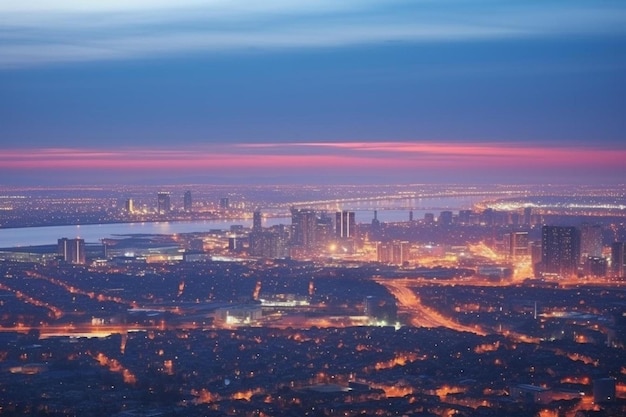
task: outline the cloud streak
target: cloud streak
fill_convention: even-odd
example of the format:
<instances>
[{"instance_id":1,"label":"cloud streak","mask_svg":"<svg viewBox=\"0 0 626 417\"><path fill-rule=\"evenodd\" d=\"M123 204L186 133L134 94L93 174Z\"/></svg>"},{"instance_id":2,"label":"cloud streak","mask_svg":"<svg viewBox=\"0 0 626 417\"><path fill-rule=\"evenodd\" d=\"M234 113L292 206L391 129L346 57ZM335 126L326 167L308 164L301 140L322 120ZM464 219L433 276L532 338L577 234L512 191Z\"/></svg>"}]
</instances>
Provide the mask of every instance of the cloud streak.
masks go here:
<instances>
[{"instance_id":1,"label":"cloud streak","mask_svg":"<svg viewBox=\"0 0 626 417\"><path fill-rule=\"evenodd\" d=\"M582 147L559 148L498 144L467 144L423 142L341 142L337 143L276 143L241 145L221 145L167 149L128 148L115 150L101 149L44 148L38 149L6 149L0 157L0 165L5 172L72 170L85 171L100 169L115 171L150 171L169 170L200 173L219 172L223 170L240 170L261 172L265 170L282 171L286 174L301 169L355 170L365 172L376 170L383 172L398 172L409 169L463 169L483 171L529 170L576 170L580 168L626 173L623 163L626 158L626 149L597 149Z\"/></svg>"},{"instance_id":2,"label":"cloud streak","mask_svg":"<svg viewBox=\"0 0 626 417\"><path fill-rule=\"evenodd\" d=\"M584 34L626 33L626 8L618 2L608 1L600 5L590 1L528 3L515 1L487 4L480 1L449 0L440 2L422 1L355 1L337 2L308 0L295 2L277 0L260 2L214 0L207 2L188 0L177 2L161 0L155 3L142 0L103 2L60 1L51 6L42 0L28 0L21 2L0 2L0 69L72 62L132 59L191 53L208 53L257 49L341 47L392 42L441 42Z\"/></svg>"}]
</instances>

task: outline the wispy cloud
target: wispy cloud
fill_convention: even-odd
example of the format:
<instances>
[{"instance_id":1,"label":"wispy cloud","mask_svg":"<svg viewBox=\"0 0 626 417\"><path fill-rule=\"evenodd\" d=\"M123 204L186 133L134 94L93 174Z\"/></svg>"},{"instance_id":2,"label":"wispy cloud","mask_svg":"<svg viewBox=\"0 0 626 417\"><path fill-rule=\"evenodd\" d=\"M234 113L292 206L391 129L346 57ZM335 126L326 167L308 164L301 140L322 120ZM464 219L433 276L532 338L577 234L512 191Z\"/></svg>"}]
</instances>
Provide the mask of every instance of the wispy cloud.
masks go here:
<instances>
[{"instance_id":1,"label":"wispy cloud","mask_svg":"<svg viewBox=\"0 0 626 417\"><path fill-rule=\"evenodd\" d=\"M214 11L224 13L234 13L287 12L295 10L342 9L349 5L366 4L371 1L365 0L347 0L340 2L329 0L301 0L297 2L289 0L266 0L262 2L254 2L247 0L94 0L90 1L72 0L57 0L52 3L48 0L23 0L19 1L9 1L0 3L0 12L50 13L55 12L70 12L74 13L87 12L113 12L167 10L177 10L191 8L208 8Z\"/></svg>"},{"instance_id":2,"label":"wispy cloud","mask_svg":"<svg viewBox=\"0 0 626 417\"><path fill-rule=\"evenodd\" d=\"M309 0L296 1L270 0L261 2L216 0L208 1L185 0L177 2L163 0L63 1L26 0L18 2L0 2L0 67L20 67L52 63L137 58L194 52L239 51L251 48L269 49L284 48L336 47L397 41L416 42L460 41L517 37L626 32L626 9L621 2L563 1L531 2L512 1L493 3L476 0L416 1L351 0L347 1Z\"/></svg>"},{"instance_id":3,"label":"wispy cloud","mask_svg":"<svg viewBox=\"0 0 626 417\"><path fill-rule=\"evenodd\" d=\"M120 171L149 171L172 170L201 173L220 172L225 169L235 171L244 170L261 172L265 170L281 171L285 174L303 169L352 170L363 172L374 170L381 172L400 172L404 170L433 170L466 169L478 171L493 170L504 172L511 170L523 171L563 169L572 171L591 168L598 171L612 171L626 174L623 162L626 158L626 149L597 149L586 147L576 147L562 148L531 145L486 143L482 144L470 144L423 142L340 142L336 143L275 143L240 145L218 145L199 147L180 147L173 149L122 148L118 150L69 148L7 149L0 156L0 165L5 172L60 170L74 170L87 171L97 169Z\"/></svg>"},{"instance_id":4,"label":"wispy cloud","mask_svg":"<svg viewBox=\"0 0 626 417\"><path fill-rule=\"evenodd\" d=\"M486 142L482 143L424 142L320 142L245 144L235 145L240 148L265 149L300 149L312 154L338 153L346 155L367 155L382 159L394 160L401 164L405 161L414 161L418 159L422 162L435 161L439 163L446 161L460 162L478 166L487 162L491 164L506 166L510 164L517 166L549 164L555 166L568 166L596 164L619 167L621 163L621 158L626 157L626 149L600 149L587 146L571 146L567 147L531 144L527 145L511 143Z\"/></svg>"}]
</instances>

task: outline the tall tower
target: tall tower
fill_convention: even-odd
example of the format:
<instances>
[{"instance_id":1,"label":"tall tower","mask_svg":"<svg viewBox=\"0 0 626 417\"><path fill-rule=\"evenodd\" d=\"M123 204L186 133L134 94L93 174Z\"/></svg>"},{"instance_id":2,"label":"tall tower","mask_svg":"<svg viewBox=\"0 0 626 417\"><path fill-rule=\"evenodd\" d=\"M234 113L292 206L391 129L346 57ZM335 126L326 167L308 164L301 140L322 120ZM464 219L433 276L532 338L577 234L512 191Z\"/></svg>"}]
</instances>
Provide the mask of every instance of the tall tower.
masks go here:
<instances>
[{"instance_id":1,"label":"tall tower","mask_svg":"<svg viewBox=\"0 0 626 417\"><path fill-rule=\"evenodd\" d=\"M439 216L438 223L440 225L451 225L452 223L453 217L453 213L450 211L442 211Z\"/></svg>"},{"instance_id":2,"label":"tall tower","mask_svg":"<svg viewBox=\"0 0 626 417\"><path fill-rule=\"evenodd\" d=\"M70 247L70 255L69 262L76 264L85 264L86 262L85 247L85 243L84 239L77 238L70 241L71 242Z\"/></svg>"},{"instance_id":3,"label":"tall tower","mask_svg":"<svg viewBox=\"0 0 626 417\"><path fill-rule=\"evenodd\" d=\"M580 239L578 231L575 227L543 226L542 231L542 272L566 275L576 273L579 260L580 248Z\"/></svg>"},{"instance_id":4,"label":"tall tower","mask_svg":"<svg viewBox=\"0 0 626 417\"><path fill-rule=\"evenodd\" d=\"M525 207L523 211L523 222L525 226L530 226L532 221L532 208L530 207Z\"/></svg>"},{"instance_id":5,"label":"tall tower","mask_svg":"<svg viewBox=\"0 0 626 417\"><path fill-rule=\"evenodd\" d=\"M380 222L377 216L377 212L375 209L374 213L374 217L372 220L371 225L372 229L378 230L380 227Z\"/></svg>"},{"instance_id":6,"label":"tall tower","mask_svg":"<svg viewBox=\"0 0 626 417\"><path fill-rule=\"evenodd\" d=\"M58 240L58 248L57 253L63 260L67 260L69 251L69 242L68 238L61 238L59 239Z\"/></svg>"},{"instance_id":7,"label":"tall tower","mask_svg":"<svg viewBox=\"0 0 626 417\"><path fill-rule=\"evenodd\" d=\"M354 238L356 230L355 212L347 211L342 211L340 212L336 212L335 231L336 237L341 238Z\"/></svg>"},{"instance_id":8,"label":"tall tower","mask_svg":"<svg viewBox=\"0 0 626 417\"><path fill-rule=\"evenodd\" d=\"M130 198L125 201L125 211L128 213L133 213L134 211L134 203L133 199Z\"/></svg>"},{"instance_id":9,"label":"tall tower","mask_svg":"<svg viewBox=\"0 0 626 417\"><path fill-rule=\"evenodd\" d=\"M192 211L192 198L191 191L187 190L184 194L183 203L183 207L184 211L188 213Z\"/></svg>"},{"instance_id":10,"label":"tall tower","mask_svg":"<svg viewBox=\"0 0 626 417\"><path fill-rule=\"evenodd\" d=\"M611 247L611 266L612 276L620 278L626 276L626 242L614 242Z\"/></svg>"},{"instance_id":11,"label":"tall tower","mask_svg":"<svg viewBox=\"0 0 626 417\"><path fill-rule=\"evenodd\" d=\"M160 214L166 214L170 212L171 210L171 204L170 193L168 192L159 192L157 195L157 213Z\"/></svg>"},{"instance_id":12,"label":"tall tower","mask_svg":"<svg viewBox=\"0 0 626 417\"><path fill-rule=\"evenodd\" d=\"M77 238L73 239L62 238L58 240L58 253L63 259L66 262L74 264L86 264L85 248L85 244L84 239Z\"/></svg>"},{"instance_id":13,"label":"tall tower","mask_svg":"<svg viewBox=\"0 0 626 417\"><path fill-rule=\"evenodd\" d=\"M581 256L581 263L584 263L588 257L601 257L602 255L603 244L602 235L602 229L600 225L583 224L580 231L581 233L581 250L580 248Z\"/></svg>"},{"instance_id":14,"label":"tall tower","mask_svg":"<svg viewBox=\"0 0 626 417\"><path fill-rule=\"evenodd\" d=\"M529 245L528 232L512 232L509 236L509 256L512 258L517 258L523 256L529 255Z\"/></svg>"},{"instance_id":15,"label":"tall tower","mask_svg":"<svg viewBox=\"0 0 626 417\"><path fill-rule=\"evenodd\" d=\"M255 232L261 232L262 230L262 215L260 210L255 210L253 213L253 222L252 231Z\"/></svg>"},{"instance_id":16,"label":"tall tower","mask_svg":"<svg viewBox=\"0 0 626 417\"><path fill-rule=\"evenodd\" d=\"M292 238L292 243L297 246L312 247L316 242L316 236L315 232L316 228L316 212L311 209L301 209L291 208L292 220L292 227L293 231Z\"/></svg>"},{"instance_id":17,"label":"tall tower","mask_svg":"<svg viewBox=\"0 0 626 417\"><path fill-rule=\"evenodd\" d=\"M459 213L458 217L459 223L466 225L469 225L472 213L472 210L460 210Z\"/></svg>"}]
</instances>

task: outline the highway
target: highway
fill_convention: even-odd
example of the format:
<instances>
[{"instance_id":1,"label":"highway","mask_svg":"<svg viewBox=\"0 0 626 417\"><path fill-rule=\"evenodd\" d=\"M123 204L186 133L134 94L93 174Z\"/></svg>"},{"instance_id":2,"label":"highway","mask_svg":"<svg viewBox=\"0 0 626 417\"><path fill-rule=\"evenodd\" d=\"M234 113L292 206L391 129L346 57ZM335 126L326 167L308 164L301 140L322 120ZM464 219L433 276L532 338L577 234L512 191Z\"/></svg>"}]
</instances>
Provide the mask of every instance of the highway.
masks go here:
<instances>
[{"instance_id":1,"label":"highway","mask_svg":"<svg viewBox=\"0 0 626 417\"><path fill-rule=\"evenodd\" d=\"M398 300L400 312L409 313L410 319L410 324L417 327L443 327L463 332L469 332L484 336L489 333L478 326L468 326L461 324L422 304L420 299L416 294L413 288L415 284L413 281L406 279L377 279L376 282L386 287L389 292Z\"/></svg>"}]
</instances>

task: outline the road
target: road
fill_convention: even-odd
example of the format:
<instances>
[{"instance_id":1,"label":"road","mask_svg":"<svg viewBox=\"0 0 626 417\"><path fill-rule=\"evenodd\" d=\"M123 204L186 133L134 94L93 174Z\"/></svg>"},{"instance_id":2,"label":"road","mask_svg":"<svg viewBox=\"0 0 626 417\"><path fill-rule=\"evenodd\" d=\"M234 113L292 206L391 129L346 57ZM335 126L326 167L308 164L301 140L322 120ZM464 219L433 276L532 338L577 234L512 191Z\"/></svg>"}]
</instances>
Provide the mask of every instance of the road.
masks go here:
<instances>
[{"instance_id":1,"label":"road","mask_svg":"<svg viewBox=\"0 0 626 417\"><path fill-rule=\"evenodd\" d=\"M443 327L463 332L470 332L483 336L489 334L478 326L467 326L459 323L424 305L413 289L413 284L410 280L404 279L378 279L376 282L386 287L389 292L397 298L400 311L409 314L412 325L418 327Z\"/></svg>"}]
</instances>

